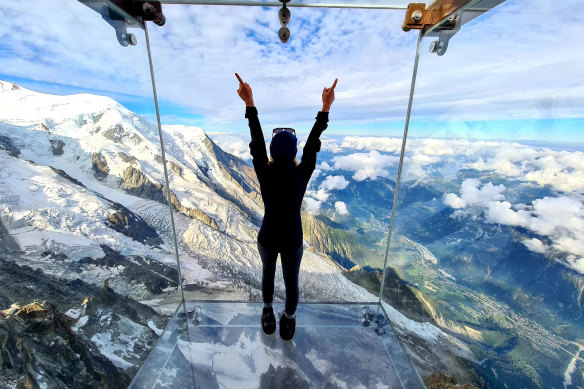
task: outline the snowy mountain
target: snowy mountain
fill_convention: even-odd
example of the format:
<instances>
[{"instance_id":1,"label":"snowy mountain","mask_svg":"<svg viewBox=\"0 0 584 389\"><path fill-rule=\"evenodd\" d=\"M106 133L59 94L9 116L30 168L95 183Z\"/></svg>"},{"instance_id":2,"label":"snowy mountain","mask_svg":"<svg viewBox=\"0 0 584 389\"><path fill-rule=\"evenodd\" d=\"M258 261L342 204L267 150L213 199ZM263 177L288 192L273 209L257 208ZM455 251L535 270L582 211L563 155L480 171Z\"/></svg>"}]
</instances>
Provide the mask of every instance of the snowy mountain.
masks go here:
<instances>
[{"instance_id":1,"label":"snowy mountain","mask_svg":"<svg viewBox=\"0 0 584 389\"><path fill-rule=\"evenodd\" d=\"M86 94L59 96L36 93L9 82L0 81L0 264L10 272L14 285L25 281L19 278L38 273L43 276L37 291L19 294L17 290L0 292L0 302L5 320L20 312L10 304L27 305L35 299L53 304L69 318L71 331L90 344L125 374L133 375L153 344L165 323L164 315L172 314L178 302L178 274L174 252L174 243L166 195L163 160L156 125L128 110L110 98ZM259 187L252 168L242 160L221 150L199 127L163 126L163 135L182 279L188 299L260 299L261 261L257 252L256 239L263 212ZM327 256L308 246L301 265L300 284L301 300L338 301L375 301L376 297L349 280L344 269ZM441 333L442 346L436 346L436 355L423 358L429 369L440 361L442 355L460 347L454 339ZM409 336L421 329L396 311L392 311L401 333ZM278 266L276 278L276 299L285 297L281 270ZM417 335L420 342L438 342L434 328ZM61 284L72 285L59 298L57 303L50 291ZM40 376L49 376L46 367L32 366Z\"/></svg>"}]
</instances>

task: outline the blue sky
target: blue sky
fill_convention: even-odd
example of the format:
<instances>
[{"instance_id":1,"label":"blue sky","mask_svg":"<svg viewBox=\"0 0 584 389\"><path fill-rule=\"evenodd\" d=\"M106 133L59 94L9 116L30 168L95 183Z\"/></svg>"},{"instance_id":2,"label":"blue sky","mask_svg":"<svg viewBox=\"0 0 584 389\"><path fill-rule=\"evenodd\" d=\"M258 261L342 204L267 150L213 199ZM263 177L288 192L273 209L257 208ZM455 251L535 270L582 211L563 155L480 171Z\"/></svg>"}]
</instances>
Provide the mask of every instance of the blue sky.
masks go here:
<instances>
[{"instance_id":1,"label":"blue sky","mask_svg":"<svg viewBox=\"0 0 584 389\"><path fill-rule=\"evenodd\" d=\"M338 77L337 98L331 113L330 134L400 136L403 131L417 32L404 33L400 27L404 12L393 10L352 10L292 8L290 26L292 37L287 45L278 41L277 8L166 5L167 24L163 27L149 26L163 124L197 125L210 132L247 133L242 103L236 94L237 82L233 74L236 70L251 85L264 127L293 126L301 132L308 131L319 108L322 88ZM445 56L439 57L427 51L432 38L423 39L410 133L414 136L511 139L584 143L584 74L581 70L584 57L579 40L584 34L584 16L568 10L581 8L582 1L566 1L559 5L540 0L531 3L529 13L520 1L509 0L486 15L466 25L452 40ZM112 28L97 14L77 1L39 1L26 7L12 2L0 5L0 16L5 21L0 28L0 79L16 82L31 89L58 94L86 92L110 96L132 110L155 119L144 38L139 29L130 30L138 36L138 46L123 48L117 42Z\"/></svg>"}]
</instances>

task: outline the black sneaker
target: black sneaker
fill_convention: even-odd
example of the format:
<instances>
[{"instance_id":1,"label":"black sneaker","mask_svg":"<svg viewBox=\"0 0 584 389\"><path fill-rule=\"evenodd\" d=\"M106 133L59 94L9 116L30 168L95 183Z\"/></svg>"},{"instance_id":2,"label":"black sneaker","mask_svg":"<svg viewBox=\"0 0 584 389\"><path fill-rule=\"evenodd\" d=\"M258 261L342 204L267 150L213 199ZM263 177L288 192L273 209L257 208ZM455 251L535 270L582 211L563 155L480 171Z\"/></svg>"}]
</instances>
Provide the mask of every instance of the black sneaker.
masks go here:
<instances>
[{"instance_id":1,"label":"black sneaker","mask_svg":"<svg viewBox=\"0 0 584 389\"><path fill-rule=\"evenodd\" d=\"M276 329L276 319L272 307L268 307L270 308L263 308L263 312L261 317L261 321L263 332L268 335L270 335L274 333Z\"/></svg>"},{"instance_id":2,"label":"black sneaker","mask_svg":"<svg viewBox=\"0 0 584 389\"><path fill-rule=\"evenodd\" d=\"M295 317L291 318L287 318L285 314L282 314L281 318L280 319L280 336L282 339L287 341L292 339L294 337L295 331Z\"/></svg>"}]
</instances>

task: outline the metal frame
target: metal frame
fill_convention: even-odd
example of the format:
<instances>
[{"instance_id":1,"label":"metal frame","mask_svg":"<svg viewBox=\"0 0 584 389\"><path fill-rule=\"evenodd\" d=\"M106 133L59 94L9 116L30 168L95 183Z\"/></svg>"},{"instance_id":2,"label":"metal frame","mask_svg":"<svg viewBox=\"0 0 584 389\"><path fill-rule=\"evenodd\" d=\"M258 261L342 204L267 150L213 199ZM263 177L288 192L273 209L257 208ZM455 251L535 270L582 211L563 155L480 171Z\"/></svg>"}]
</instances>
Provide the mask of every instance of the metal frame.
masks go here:
<instances>
[{"instance_id":1,"label":"metal frame","mask_svg":"<svg viewBox=\"0 0 584 389\"><path fill-rule=\"evenodd\" d=\"M402 23L402 28L405 32L414 29L421 30L424 36L437 36L439 39L431 44L430 51L440 56L444 55L448 47L449 41L460 29L466 23L478 16L485 13L506 0L436 0L428 6L424 3L412 3L408 5L405 17Z\"/></svg>"},{"instance_id":2,"label":"metal frame","mask_svg":"<svg viewBox=\"0 0 584 389\"><path fill-rule=\"evenodd\" d=\"M163 4L204 5L216 5L239 6L279 7L283 6L281 2L274 2L253 0L249 1L243 0L220 0L216 1L210 0L158 0ZM292 8L336 8L359 9L388 9L403 10L407 9L407 6L382 4L355 4L333 3L300 3L291 1L285 4L286 6Z\"/></svg>"}]
</instances>

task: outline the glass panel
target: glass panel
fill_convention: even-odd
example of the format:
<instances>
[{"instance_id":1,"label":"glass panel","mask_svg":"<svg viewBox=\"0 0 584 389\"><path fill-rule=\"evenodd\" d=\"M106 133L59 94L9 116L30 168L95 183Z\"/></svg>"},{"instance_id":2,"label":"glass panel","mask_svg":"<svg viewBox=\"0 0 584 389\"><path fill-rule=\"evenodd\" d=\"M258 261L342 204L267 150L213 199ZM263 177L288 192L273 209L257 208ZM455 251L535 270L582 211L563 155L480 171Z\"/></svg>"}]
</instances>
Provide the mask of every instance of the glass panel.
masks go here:
<instances>
[{"instance_id":1,"label":"glass panel","mask_svg":"<svg viewBox=\"0 0 584 389\"><path fill-rule=\"evenodd\" d=\"M124 47L117 41L115 28L124 29L123 18L100 2L63 1L5 2L0 7L0 120L0 277L3 286L0 292L0 336L3 386L78 387L126 387L148 354L176 308L178 276L168 209L164 199L165 185L145 37L141 28L127 30L136 37L137 45Z\"/></svg>"},{"instance_id":2,"label":"glass panel","mask_svg":"<svg viewBox=\"0 0 584 389\"><path fill-rule=\"evenodd\" d=\"M415 49L416 36L404 34L401 28L402 12L366 10L330 10L294 9L290 24L293 35L286 46L279 41L277 11L272 8L190 6L166 5L165 14L178 28L150 29L150 35L158 85L159 101L170 175L170 186L175 197L175 217L186 301L211 299L261 301L262 265L256 243L264 212L259 185L252 167L249 149L250 135L244 105L237 95L236 70L252 87L268 150L272 129L279 126L297 128L299 157L321 104L322 87L338 76L339 97L331 111L329 126L322 136L322 147L305 198L303 210L305 249L299 276L301 302L377 301L393 192L400 140L391 141L392 152L369 150L363 144L375 143L375 138L354 139L356 127L364 135L385 133L403 128L409 85L402 81L411 76L411 56ZM286 298L281 266L278 260L275 294L277 302ZM378 98L383 101L369 110L362 101ZM337 23L340 19L347 26L361 26L344 29L341 36ZM358 166L377 163L371 171ZM393 92L388 99L378 88ZM348 52L355 56L352 62L345 61ZM377 90L375 97L368 96L370 88ZM374 58L372 52L388 53ZM327 72L314 71L326 65ZM358 95L343 98L343 93Z\"/></svg>"},{"instance_id":3,"label":"glass panel","mask_svg":"<svg viewBox=\"0 0 584 389\"><path fill-rule=\"evenodd\" d=\"M298 310L299 321L293 341L282 341L277 334L269 335L263 334L258 321L263 305L256 303L230 302L194 302L187 304L188 340L178 332L184 324L169 327L133 383L135 388L217 388L221 387L274 388L290 385L297 388L312 387L337 387L341 388L374 387L415 389L424 387L416 371L408 360L391 328L383 321L375 323L376 316L384 313L376 313L376 304L365 306L358 304L302 304ZM364 319L363 311L370 311L370 321ZM284 306L277 304L274 308L282 310ZM193 375L188 374L191 366Z\"/></svg>"},{"instance_id":4,"label":"glass panel","mask_svg":"<svg viewBox=\"0 0 584 389\"><path fill-rule=\"evenodd\" d=\"M168 385L175 380L180 379L185 385L185 387L194 387L195 380L193 374L193 370L190 366L187 359L181 355L178 349L179 344L189 343L188 316L192 319L193 311L186 313L184 304L180 304L170 321L146 360L130 384L129 388L159 388L166 387L175 388L178 386Z\"/></svg>"},{"instance_id":5,"label":"glass panel","mask_svg":"<svg viewBox=\"0 0 584 389\"><path fill-rule=\"evenodd\" d=\"M524 2L509 0L465 25L452 39L444 56L438 56L427 51L434 38L424 38L395 219L383 299L401 312L404 318L427 328L428 342L413 344L404 336L404 346L424 379L437 372L480 387L580 388L584 383L582 293L584 262L582 233L584 226L584 139L580 130L584 122L584 76L579 65L584 61L582 50L575 50L584 31L583 15L572 12L581 2L531 2L526 9ZM433 376L434 383L446 378Z\"/></svg>"}]
</instances>

